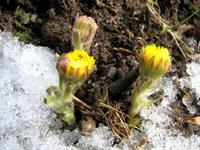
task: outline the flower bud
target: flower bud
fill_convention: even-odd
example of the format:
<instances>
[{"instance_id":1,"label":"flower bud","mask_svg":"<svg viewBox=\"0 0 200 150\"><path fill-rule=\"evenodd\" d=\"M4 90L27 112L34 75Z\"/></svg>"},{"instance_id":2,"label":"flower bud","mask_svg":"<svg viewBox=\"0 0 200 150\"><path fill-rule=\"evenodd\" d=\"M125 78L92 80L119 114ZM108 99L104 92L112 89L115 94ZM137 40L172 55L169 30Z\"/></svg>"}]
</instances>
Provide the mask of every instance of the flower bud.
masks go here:
<instances>
[{"instance_id":1,"label":"flower bud","mask_svg":"<svg viewBox=\"0 0 200 150\"><path fill-rule=\"evenodd\" d=\"M88 51L89 54L89 49L93 39L98 27L93 18L85 16L80 16L78 17L77 17L74 23L72 30L72 44L75 50L76 49L80 49Z\"/></svg>"},{"instance_id":2,"label":"flower bud","mask_svg":"<svg viewBox=\"0 0 200 150\"><path fill-rule=\"evenodd\" d=\"M142 48L141 52L140 50L139 58L140 68L141 74L142 72L144 76L149 77L154 79L158 79L162 77L169 69L171 65L171 58L168 49L163 47L157 46L154 44L153 44Z\"/></svg>"},{"instance_id":3,"label":"flower bud","mask_svg":"<svg viewBox=\"0 0 200 150\"><path fill-rule=\"evenodd\" d=\"M88 53L82 50L76 50L71 52L63 54L59 60L58 61L57 65L57 69L59 73L64 75L67 78L76 81L83 81L88 78L93 71L94 67L95 61L93 57L88 55Z\"/></svg>"}]
</instances>

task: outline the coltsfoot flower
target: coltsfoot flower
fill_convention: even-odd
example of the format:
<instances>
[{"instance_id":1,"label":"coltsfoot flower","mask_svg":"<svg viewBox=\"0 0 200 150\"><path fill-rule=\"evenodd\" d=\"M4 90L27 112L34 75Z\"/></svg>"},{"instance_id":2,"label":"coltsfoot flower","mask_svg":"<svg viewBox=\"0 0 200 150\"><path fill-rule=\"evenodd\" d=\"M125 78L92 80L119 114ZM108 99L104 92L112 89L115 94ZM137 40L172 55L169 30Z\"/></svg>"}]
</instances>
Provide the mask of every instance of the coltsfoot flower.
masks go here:
<instances>
[{"instance_id":1,"label":"coltsfoot flower","mask_svg":"<svg viewBox=\"0 0 200 150\"><path fill-rule=\"evenodd\" d=\"M72 30L72 44L75 50L76 49L81 49L86 50L89 54L89 49L95 34L98 28L97 24L96 23L93 18L85 16L78 16L75 21Z\"/></svg>"},{"instance_id":2,"label":"coltsfoot flower","mask_svg":"<svg viewBox=\"0 0 200 150\"><path fill-rule=\"evenodd\" d=\"M93 71L94 67L95 61L93 57L88 55L88 53L83 50L75 50L73 51L62 55L57 64L58 73L59 72L63 74L68 78L72 80L79 81L83 81L88 78Z\"/></svg>"},{"instance_id":3,"label":"coltsfoot flower","mask_svg":"<svg viewBox=\"0 0 200 150\"><path fill-rule=\"evenodd\" d=\"M80 16L77 17L73 26L72 33L72 44L74 47L74 51L67 53L63 54L59 59L56 66L58 72L59 78L59 86L50 86L47 90L47 95L44 102L48 105L54 107L57 115L59 119L66 123L70 129L75 125L75 111L74 107L73 96L83 82L90 76L94 69L95 61L93 57L88 55L89 49L95 34L98 27L95 22L91 17Z\"/></svg>"},{"instance_id":4,"label":"coltsfoot flower","mask_svg":"<svg viewBox=\"0 0 200 150\"><path fill-rule=\"evenodd\" d=\"M141 71L145 76L150 77L154 79L157 79L163 76L169 69L171 65L171 58L168 49L164 47L158 46L157 46L154 44L141 48L143 49L140 51L139 58L140 67Z\"/></svg>"},{"instance_id":5,"label":"coltsfoot flower","mask_svg":"<svg viewBox=\"0 0 200 150\"><path fill-rule=\"evenodd\" d=\"M137 127L137 126L139 122L139 115L142 109L147 106L156 102L161 99L151 100L147 99L155 90L158 86L162 77L169 69L171 65L171 58L168 49L163 47L157 46L154 44L142 48L139 55L139 64L140 74L138 78L135 83L134 88L132 92L131 106L129 109L128 114L129 118L128 119L128 123L133 127Z\"/></svg>"},{"instance_id":6,"label":"coltsfoot flower","mask_svg":"<svg viewBox=\"0 0 200 150\"><path fill-rule=\"evenodd\" d=\"M88 78L93 71L95 63L95 61L93 57L88 55L88 53L82 50L75 50L73 51L62 55L58 61L57 66L57 68L59 76L59 87L51 86L47 91L48 94L45 100L45 103L56 108L56 113L60 116L59 118L66 123L69 127L73 126L75 122L74 107L73 99L73 95L77 90L80 85Z\"/></svg>"}]
</instances>

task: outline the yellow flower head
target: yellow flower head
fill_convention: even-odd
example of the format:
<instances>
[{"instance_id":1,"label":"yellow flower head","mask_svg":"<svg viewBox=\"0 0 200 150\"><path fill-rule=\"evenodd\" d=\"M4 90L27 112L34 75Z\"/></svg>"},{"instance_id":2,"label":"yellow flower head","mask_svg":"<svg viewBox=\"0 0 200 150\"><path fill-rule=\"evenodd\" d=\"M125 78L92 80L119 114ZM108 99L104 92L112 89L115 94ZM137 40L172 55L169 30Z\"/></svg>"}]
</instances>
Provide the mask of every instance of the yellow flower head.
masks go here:
<instances>
[{"instance_id":1,"label":"yellow flower head","mask_svg":"<svg viewBox=\"0 0 200 150\"><path fill-rule=\"evenodd\" d=\"M74 50L74 51L67 53L63 54L59 60L58 61L57 66L58 72L63 74L68 78L77 81L83 81L93 72L95 61L93 57L88 55L88 53L83 50Z\"/></svg>"},{"instance_id":2,"label":"yellow flower head","mask_svg":"<svg viewBox=\"0 0 200 150\"><path fill-rule=\"evenodd\" d=\"M169 69L171 65L171 58L168 49L163 47L157 46L154 44L141 48L143 49L140 51L139 58L140 67L145 76L150 77L156 79L157 79L163 76Z\"/></svg>"}]
</instances>

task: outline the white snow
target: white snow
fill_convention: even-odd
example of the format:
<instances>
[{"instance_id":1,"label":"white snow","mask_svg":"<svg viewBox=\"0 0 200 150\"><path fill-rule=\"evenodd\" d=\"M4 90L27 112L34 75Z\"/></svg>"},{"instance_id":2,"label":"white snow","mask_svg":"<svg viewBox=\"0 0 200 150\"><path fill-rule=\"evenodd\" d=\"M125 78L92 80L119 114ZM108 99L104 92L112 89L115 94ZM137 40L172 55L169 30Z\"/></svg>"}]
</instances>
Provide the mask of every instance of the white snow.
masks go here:
<instances>
[{"instance_id":1,"label":"white snow","mask_svg":"<svg viewBox=\"0 0 200 150\"><path fill-rule=\"evenodd\" d=\"M200 80L200 65L197 63L193 62L187 64L187 71L190 76L191 77L186 77L179 79L176 77L172 77L163 79L160 89L164 90L164 97L162 101L158 106L154 105L152 105L147 108L143 109L141 116L144 117L144 121L142 123L142 131L147 135L147 139L153 150L192 150L199 150L200 148L200 136L194 135L188 138L184 137L183 133L173 127L173 122L171 117L170 116L170 112L172 112L172 108L171 108L170 104L177 100L176 97L176 93L178 93L176 86L173 85L173 82L180 83L183 88L185 86L195 90L196 90L196 94L200 88L200 83L198 83ZM186 107L193 107L190 105L186 105ZM187 108L190 109L192 108Z\"/></svg>"},{"instance_id":2,"label":"white snow","mask_svg":"<svg viewBox=\"0 0 200 150\"><path fill-rule=\"evenodd\" d=\"M187 69L188 70L186 70L189 75L190 75L191 85L192 89L194 89L196 94L197 94L197 97L200 98L200 60L199 62L195 62L189 63L186 65Z\"/></svg>"}]
</instances>

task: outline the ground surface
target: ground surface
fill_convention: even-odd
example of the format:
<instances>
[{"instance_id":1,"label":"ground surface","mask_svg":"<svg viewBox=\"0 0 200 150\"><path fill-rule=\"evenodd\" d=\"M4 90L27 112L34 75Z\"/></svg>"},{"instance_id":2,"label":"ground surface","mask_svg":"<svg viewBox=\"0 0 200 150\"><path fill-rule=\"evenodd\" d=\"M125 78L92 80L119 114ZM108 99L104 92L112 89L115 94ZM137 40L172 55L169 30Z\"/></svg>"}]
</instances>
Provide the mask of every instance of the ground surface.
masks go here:
<instances>
[{"instance_id":1,"label":"ground surface","mask_svg":"<svg viewBox=\"0 0 200 150\"><path fill-rule=\"evenodd\" d=\"M137 52L144 45L154 43L168 47L172 55L172 67L170 73L165 76L187 77L186 66L186 61L171 35L166 32L162 32L162 28L156 19L148 9L144 1L118 0L89 0L82 0L78 1L70 0L38 0L34 1L14 0L1 0L0 5L0 29L10 31L15 35L20 37L21 40L39 45L48 46L60 54L71 50L70 38L71 34L71 30L74 19L77 14L90 16L94 18L98 24L99 28L91 48L91 53L96 59L96 69L92 75L81 88L77 93L77 97L91 103L100 99L104 99L113 105L119 103L123 103L123 111L126 112L129 105L131 87L125 88L117 94L111 90L109 92L109 85L122 77L132 70L137 69L138 65L136 58ZM195 53L198 53L200 36L200 13L195 13L200 7L200 2L197 0L190 1L186 0L163 0L158 1L159 7L155 7L160 14L162 18L168 21L170 25L177 25L188 17L194 14L193 16L182 24L174 27L172 30L178 32L181 36L183 41L194 49ZM200 107L194 103L199 102L191 89L185 88L177 85L178 94L177 95L177 100L173 103L174 113L172 117L174 121L179 123L185 115L200 115ZM185 122L181 122L178 128L183 129L184 134L189 135L194 132L199 134L199 129L192 126L188 126ZM184 102L182 101L185 97L189 97L191 103L195 104L197 110L195 114L191 114L185 106ZM105 118L95 118L101 123ZM77 109L77 113L80 114L80 109ZM94 117L98 114L89 114ZM81 113L88 113L86 110ZM106 114L107 109L103 110ZM176 117L180 115L181 119ZM179 114L185 114L182 116Z\"/></svg>"}]
</instances>

